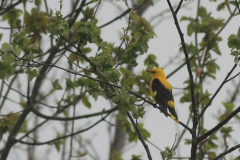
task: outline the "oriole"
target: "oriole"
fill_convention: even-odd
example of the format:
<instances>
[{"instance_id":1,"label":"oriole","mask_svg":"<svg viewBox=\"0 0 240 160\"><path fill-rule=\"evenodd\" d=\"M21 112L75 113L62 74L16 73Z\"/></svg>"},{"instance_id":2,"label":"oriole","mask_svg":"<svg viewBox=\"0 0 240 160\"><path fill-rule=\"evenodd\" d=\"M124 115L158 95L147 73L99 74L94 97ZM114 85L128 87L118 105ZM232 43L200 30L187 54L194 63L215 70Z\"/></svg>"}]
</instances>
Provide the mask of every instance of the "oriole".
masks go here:
<instances>
[{"instance_id":1,"label":"oriole","mask_svg":"<svg viewBox=\"0 0 240 160\"><path fill-rule=\"evenodd\" d=\"M174 99L172 93L172 88L171 84L167 81L165 74L163 70L159 68L155 68L154 70L148 70L146 71L150 72L152 77L150 85L150 92L152 96L154 101L158 103L161 107L168 108L171 118L177 122L178 124L179 122L179 120L175 110L175 106Z\"/></svg>"}]
</instances>

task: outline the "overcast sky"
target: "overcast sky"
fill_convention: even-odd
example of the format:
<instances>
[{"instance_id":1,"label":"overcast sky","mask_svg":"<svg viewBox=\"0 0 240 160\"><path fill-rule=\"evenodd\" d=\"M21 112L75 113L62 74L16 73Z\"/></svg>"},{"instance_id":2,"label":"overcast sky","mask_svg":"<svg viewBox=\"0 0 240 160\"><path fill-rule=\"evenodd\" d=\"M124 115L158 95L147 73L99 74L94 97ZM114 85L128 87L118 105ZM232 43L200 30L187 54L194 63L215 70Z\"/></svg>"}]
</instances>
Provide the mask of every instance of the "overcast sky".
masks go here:
<instances>
[{"instance_id":1,"label":"overcast sky","mask_svg":"<svg viewBox=\"0 0 240 160\"><path fill-rule=\"evenodd\" d=\"M166 74L174 70L182 61L184 54L179 52L180 43L180 39L172 18L170 12L163 15L167 18L155 26L154 30L157 36L150 40L149 49L148 53L155 54L160 67L166 66L170 59L174 58L174 64L169 66L164 69ZM172 119L167 118L156 109L146 104L145 105L147 112L144 119L140 120L151 134L150 141L163 150L168 146L171 147L174 141L176 132L178 138L184 127L177 125ZM220 68L216 75L216 81L208 78L204 84L204 90L207 89L209 93L213 94L221 83L234 64L234 59L230 54L230 50L227 45L227 39L230 34L236 34L239 26L239 15L230 22L220 35L223 39L219 46L223 56L214 55ZM109 139L107 131L108 124L103 122L90 131L80 135L85 138L89 138L96 147L96 149L102 160L108 159L109 153ZM211 115L217 115L220 110L225 110L221 102L229 100L229 91L234 89L233 83L229 81L222 89L210 107L205 113L206 119L205 128L210 129L217 124L217 120ZM123 1L103 1L96 16L99 21L97 25L102 25L120 14L127 9ZM127 20L128 16L127 16L102 29L102 38L108 42L114 42L117 47L120 43L120 38L122 34L121 28L127 27ZM53 121L41 129L40 136L40 141L47 141L56 136L56 131L63 132L63 126L57 122ZM182 90L173 89L174 98L176 103L176 109L180 120L186 124L189 112L188 108L190 104L182 104L178 102L182 94L177 94ZM132 154L139 155L143 155L142 159L147 159L146 153L141 143L139 142L136 144L132 144L127 146L123 155L124 160L130 159ZM182 83L187 79L188 73L185 65L180 71L168 79L174 88L182 88L186 85ZM159 1L155 0L154 6L150 7L143 16L148 20L157 14L168 8L167 2L164 0ZM77 115L88 113L92 113L103 109L110 106L108 102L101 98L96 103L91 97L92 103L92 110L82 108L77 110ZM183 4L192 3L185 7L181 8L178 14L178 20L182 15L196 17L197 1L191 0L195 2L188 1L184 1ZM206 0L201 2L202 5L212 12L213 17L226 19L229 15L227 10L220 12L216 12L217 3L212 3ZM177 156L184 156L189 157L191 147L184 145L184 140L176 151ZM90 120L86 120L76 121L76 130L81 129L101 118L97 117ZM141 74L141 71L147 68L142 64L147 55L146 54L137 59L139 64L133 71L137 74ZM184 34L186 43L193 41L193 37L188 37L186 33L186 27L189 22L183 21L180 25ZM161 159L160 151L149 144L148 145L152 155L153 159ZM49 7L54 11L59 10L59 0L53 0L49 2ZM62 11L63 16L67 15L70 11L70 7L67 0L64 0ZM54 147L50 152L50 159L60 159L61 155L56 152ZM239 124L235 124L234 129L233 140L238 139L239 135ZM37 149L37 154L42 155L46 153L46 146L42 146ZM0 45L5 42L9 42L7 32L4 31L4 38L0 41ZM22 153L12 154L16 152L12 150L8 159L16 159L16 155L22 155ZM49 48L49 41L43 41L44 50ZM188 132L183 138L191 138ZM0 26L7 26L6 23L0 22ZM234 151L233 155L239 155L239 151ZM238 67L232 75L240 71ZM86 156L85 160L90 160L90 156ZM239 107L239 99L235 104ZM153 24L156 24L159 19L156 19ZM220 147L219 153L224 150ZM94 49L92 55L97 51ZM43 6L41 10L46 10ZM237 83L239 78L235 78ZM193 127L190 123L189 128ZM200 34L199 41L202 38ZM61 83L65 83L63 79ZM229 147L234 144L232 142ZM31 8L28 3L28 8ZM120 6L118 9L116 5ZM43 158L38 157L39 160ZM22 6L18 6L20 9ZM7 113L9 110L5 110ZM59 73L64 73L60 71Z\"/></svg>"}]
</instances>

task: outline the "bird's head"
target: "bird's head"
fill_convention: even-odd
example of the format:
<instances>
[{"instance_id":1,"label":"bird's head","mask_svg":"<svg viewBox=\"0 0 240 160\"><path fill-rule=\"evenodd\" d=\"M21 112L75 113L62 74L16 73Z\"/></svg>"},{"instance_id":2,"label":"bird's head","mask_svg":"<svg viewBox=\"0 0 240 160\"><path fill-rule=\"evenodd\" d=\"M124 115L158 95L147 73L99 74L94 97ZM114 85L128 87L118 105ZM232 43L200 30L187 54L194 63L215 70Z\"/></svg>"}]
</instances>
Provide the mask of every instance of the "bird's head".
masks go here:
<instances>
[{"instance_id":1,"label":"bird's head","mask_svg":"<svg viewBox=\"0 0 240 160\"><path fill-rule=\"evenodd\" d=\"M163 77L165 77L165 75L164 71L160 68L156 68L152 70L147 70L147 72L150 72L153 78L154 77L160 77L158 76Z\"/></svg>"}]
</instances>

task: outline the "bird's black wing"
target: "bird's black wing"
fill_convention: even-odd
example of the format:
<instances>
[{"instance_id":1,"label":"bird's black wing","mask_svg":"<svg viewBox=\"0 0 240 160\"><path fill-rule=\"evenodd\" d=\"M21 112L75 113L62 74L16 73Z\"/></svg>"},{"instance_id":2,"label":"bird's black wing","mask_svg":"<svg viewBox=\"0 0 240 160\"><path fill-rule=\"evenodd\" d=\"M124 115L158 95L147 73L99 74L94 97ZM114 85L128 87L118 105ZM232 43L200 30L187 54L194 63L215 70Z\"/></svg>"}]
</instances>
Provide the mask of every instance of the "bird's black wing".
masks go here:
<instances>
[{"instance_id":1,"label":"bird's black wing","mask_svg":"<svg viewBox=\"0 0 240 160\"><path fill-rule=\"evenodd\" d=\"M154 97L156 101L161 107L168 108L169 111L171 116L175 121L179 122L178 117L175 110L175 106L170 106L168 105L168 101L172 101L174 102L173 96L172 94L172 90L169 90L162 85L161 81L156 78L154 80L153 78L152 85L152 91L154 95Z\"/></svg>"},{"instance_id":2,"label":"bird's black wing","mask_svg":"<svg viewBox=\"0 0 240 160\"><path fill-rule=\"evenodd\" d=\"M174 101L172 93L173 92L164 87L160 81L156 78L154 80L153 78L152 85L152 91L154 95L156 102L163 107L166 107L167 109L168 105L168 101L172 100L173 101Z\"/></svg>"}]
</instances>

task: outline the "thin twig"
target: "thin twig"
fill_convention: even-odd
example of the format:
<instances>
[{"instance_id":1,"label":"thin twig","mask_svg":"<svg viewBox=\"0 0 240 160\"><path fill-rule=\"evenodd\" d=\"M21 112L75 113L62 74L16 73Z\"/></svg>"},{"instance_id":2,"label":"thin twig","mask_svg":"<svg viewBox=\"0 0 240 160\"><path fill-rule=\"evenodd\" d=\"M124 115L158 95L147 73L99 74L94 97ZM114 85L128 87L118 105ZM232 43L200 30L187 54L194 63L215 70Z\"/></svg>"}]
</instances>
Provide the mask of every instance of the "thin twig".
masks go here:
<instances>
[{"instance_id":1,"label":"thin twig","mask_svg":"<svg viewBox=\"0 0 240 160\"><path fill-rule=\"evenodd\" d=\"M94 14L92 20L91 18L91 22L93 22L93 20L95 17L97 12L102 0L100 0L97 5L97 7Z\"/></svg>"},{"instance_id":2,"label":"thin twig","mask_svg":"<svg viewBox=\"0 0 240 160\"><path fill-rule=\"evenodd\" d=\"M176 132L175 137L175 139L171 149L171 152L173 150L176 142L177 134Z\"/></svg>"},{"instance_id":3,"label":"thin twig","mask_svg":"<svg viewBox=\"0 0 240 160\"><path fill-rule=\"evenodd\" d=\"M123 17L127 14L133 9L131 8L130 8L125 11L120 15L116 17L112 20L98 27L100 29L114 22Z\"/></svg>"},{"instance_id":4,"label":"thin twig","mask_svg":"<svg viewBox=\"0 0 240 160\"><path fill-rule=\"evenodd\" d=\"M237 145L222 153L216 157L211 160L217 160L227 154L230 153L235 150L239 148L240 148L240 144Z\"/></svg>"},{"instance_id":5,"label":"thin twig","mask_svg":"<svg viewBox=\"0 0 240 160\"><path fill-rule=\"evenodd\" d=\"M130 111L127 111L127 115L135 129L138 135L138 137L143 145L145 149L149 160L152 160L152 157L149 149L147 144L145 142L139 129L138 128L138 127L134 121L134 120L129 112Z\"/></svg>"},{"instance_id":6,"label":"thin twig","mask_svg":"<svg viewBox=\"0 0 240 160\"><path fill-rule=\"evenodd\" d=\"M84 129L78 131L74 133L59 137L45 142L39 142L33 143L22 141L18 139L15 139L15 141L22 144L31 145L44 145L49 144L56 143L56 141L70 137L83 132L87 131L95 126L104 120L110 113L108 114L107 115L103 117L99 120L90 126Z\"/></svg>"},{"instance_id":7,"label":"thin twig","mask_svg":"<svg viewBox=\"0 0 240 160\"><path fill-rule=\"evenodd\" d=\"M176 150L182 139L184 135L185 134L187 129L185 127L180 136L181 137L179 137L177 142L174 148L174 150ZM189 117L187 121L186 126L189 124L191 117L191 115L189 115Z\"/></svg>"},{"instance_id":8,"label":"thin twig","mask_svg":"<svg viewBox=\"0 0 240 160\"><path fill-rule=\"evenodd\" d=\"M114 107L114 108L107 110L103 110L103 111L90 114L83 115L81 116L65 117L55 117L55 114L51 116L46 115L41 113L34 108L32 110L33 113L42 118L49 120L65 121L70 121L80 119L88 118L98 116L105 114L108 114L113 112L119 109L117 108L119 107Z\"/></svg>"},{"instance_id":9,"label":"thin twig","mask_svg":"<svg viewBox=\"0 0 240 160\"><path fill-rule=\"evenodd\" d=\"M213 128L197 138L198 143L199 142L203 140L209 136L213 133L220 129L220 128L230 120L237 114L240 112L240 106L234 111L226 118L221 122L218 124Z\"/></svg>"},{"instance_id":10,"label":"thin twig","mask_svg":"<svg viewBox=\"0 0 240 160\"><path fill-rule=\"evenodd\" d=\"M237 0L235 0L237 8L238 8L239 13L240 15L240 8Z\"/></svg>"},{"instance_id":11,"label":"thin twig","mask_svg":"<svg viewBox=\"0 0 240 160\"><path fill-rule=\"evenodd\" d=\"M177 8L174 13L177 15L178 12L181 7L183 0L181 0L179 3L178 7Z\"/></svg>"},{"instance_id":12,"label":"thin twig","mask_svg":"<svg viewBox=\"0 0 240 160\"><path fill-rule=\"evenodd\" d=\"M192 134L193 133L192 130L193 129L191 129L186 125L180 121L179 122L180 126L181 125L186 129Z\"/></svg>"},{"instance_id":13,"label":"thin twig","mask_svg":"<svg viewBox=\"0 0 240 160\"><path fill-rule=\"evenodd\" d=\"M184 62L178 67L169 74L165 77L168 78L172 76L173 75L184 66L186 65L186 61ZM191 60L196 56L192 56L191 58L190 56L190 60Z\"/></svg>"},{"instance_id":14,"label":"thin twig","mask_svg":"<svg viewBox=\"0 0 240 160\"><path fill-rule=\"evenodd\" d=\"M235 78L240 74L240 72L238 73L234 76L225 81L226 82L230 81Z\"/></svg>"},{"instance_id":15,"label":"thin twig","mask_svg":"<svg viewBox=\"0 0 240 160\"><path fill-rule=\"evenodd\" d=\"M2 15L6 12L13 8L22 2L22 0L19 0L19 1L15 3L4 9L1 9L4 11L0 12L0 15Z\"/></svg>"},{"instance_id":16,"label":"thin twig","mask_svg":"<svg viewBox=\"0 0 240 160\"><path fill-rule=\"evenodd\" d=\"M227 81L228 78L232 73L237 66L237 64L234 64L234 65L223 81L214 94L211 98L209 102L207 104L203 109L198 118L199 120L201 118L206 110L210 105L213 100L216 96L223 86Z\"/></svg>"}]
</instances>

